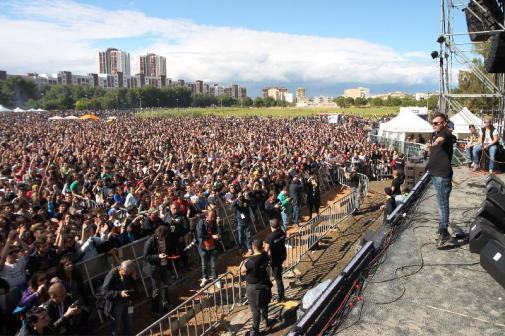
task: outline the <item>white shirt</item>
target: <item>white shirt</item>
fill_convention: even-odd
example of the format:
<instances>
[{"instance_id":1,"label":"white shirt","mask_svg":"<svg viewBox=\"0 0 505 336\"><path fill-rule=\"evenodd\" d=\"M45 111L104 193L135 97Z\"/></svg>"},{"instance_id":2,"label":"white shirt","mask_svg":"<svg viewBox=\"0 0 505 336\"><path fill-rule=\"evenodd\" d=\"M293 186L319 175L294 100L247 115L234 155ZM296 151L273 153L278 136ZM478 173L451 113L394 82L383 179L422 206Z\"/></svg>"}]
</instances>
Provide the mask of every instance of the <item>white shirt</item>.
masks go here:
<instances>
[{"instance_id":1,"label":"white shirt","mask_svg":"<svg viewBox=\"0 0 505 336\"><path fill-rule=\"evenodd\" d=\"M486 129L483 143L485 144L489 144L493 142L493 137L498 135L498 133L497 129L494 129L492 136L491 136L490 132L491 133L489 129ZM482 135L482 129L480 132L480 135Z\"/></svg>"},{"instance_id":2,"label":"white shirt","mask_svg":"<svg viewBox=\"0 0 505 336\"><path fill-rule=\"evenodd\" d=\"M0 277L4 279L8 282L11 289L13 289L26 284L26 280L25 269L28 262L28 256L24 256L17 259L16 264L10 264L6 262L0 272Z\"/></svg>"}]
</instances>

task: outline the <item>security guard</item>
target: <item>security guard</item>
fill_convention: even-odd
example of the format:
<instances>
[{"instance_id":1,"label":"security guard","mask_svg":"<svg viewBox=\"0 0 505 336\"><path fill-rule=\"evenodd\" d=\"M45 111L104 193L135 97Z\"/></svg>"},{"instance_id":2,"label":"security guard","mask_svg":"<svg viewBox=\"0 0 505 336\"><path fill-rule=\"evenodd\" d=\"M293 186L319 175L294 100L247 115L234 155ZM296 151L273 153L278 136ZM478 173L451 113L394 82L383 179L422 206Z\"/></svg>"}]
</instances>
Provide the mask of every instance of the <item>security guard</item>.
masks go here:
<instances>
[{"instance_id":1,"label":"security guard","mask_svg":"<svg viewBox=\"0 0 505 336\"><path fill-rule=\"evenodd\" d=\"M282 265L287 258L286 243L286 234L280 227L279 219L275 218L271 220L270 226L272 232L266 237L265 242L265 251L270 254L271 262L272 274L275 280L277 288L278 298L278 302L282 302L285 300L283 280L282 279L282 274L283 270Z\"/></svg>"},{"instance_id":2,"label":"security guard","mask_svg":"<svg viewBox=\"0 0 505 336\"><path fill-rule=\"evenodd\" d=\"M265 328L269 328L272 322L268 320L268 306L272 298L271 289L272 285L267 270L270 260L268 255L263 248L263 242L259 239L254 239L252 243L253 251L254 254L248 258L241 268L241 273L246 275L246 280L247 284L246 291L247 297L251 311L253 320L252 331L248 334L251 336L259 335L260 321L262 317Z\"/></svg>"}]
</instances>

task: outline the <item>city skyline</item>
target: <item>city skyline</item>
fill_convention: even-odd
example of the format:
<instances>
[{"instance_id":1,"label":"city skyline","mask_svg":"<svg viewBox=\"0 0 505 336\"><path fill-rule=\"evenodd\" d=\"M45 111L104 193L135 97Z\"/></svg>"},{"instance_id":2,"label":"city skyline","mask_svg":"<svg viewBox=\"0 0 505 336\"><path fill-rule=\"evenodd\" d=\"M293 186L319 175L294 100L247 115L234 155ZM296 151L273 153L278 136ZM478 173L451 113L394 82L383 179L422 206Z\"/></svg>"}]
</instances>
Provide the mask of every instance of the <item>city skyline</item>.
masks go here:
<instances>
[{"instance_id":1,"label":"city skyline","mask_svg":"<svg viewBox=\"0 0 505 336\"><path fill-rule=\"evenodd\" d=\"M2 30L0 34L0 41L7 46L0 56L0 65L10 73L53 73L64 70L80 73L96 72L96 53L112 46L120 50L127 50L132 56L131 70L139 68L138 56L152 53L166 57L167 77L210 82L235 82L252 89L256 96L261 94L261 88L268 86L286 86L292 91L297 86L303 86L313 94L340 94L345 87L366 86L377 92L400 90L410 92L436 90L438 85L437 65L428 54L437 47L436 40L438 33L438 1L431 0L422 4L407 4L398 0L392 0L386 5L367 0L362 5L336 4L329 1L317 1L310 5L315 11L309 11L282 1L273 5L260 16L261 3L237 6L215 6L202 2L198 6L178 3L168 4L157 0L148 6L140 2L57 1L5 1L0 4ZM275 15L275 9L285 8L285 15ZM79 13L78 20L67 13ZM25 50L37 51L35 57ZM328 21L330 12L335 20ZM392 23L397 29L386 28Z\"/></svg>"}]
</instances>

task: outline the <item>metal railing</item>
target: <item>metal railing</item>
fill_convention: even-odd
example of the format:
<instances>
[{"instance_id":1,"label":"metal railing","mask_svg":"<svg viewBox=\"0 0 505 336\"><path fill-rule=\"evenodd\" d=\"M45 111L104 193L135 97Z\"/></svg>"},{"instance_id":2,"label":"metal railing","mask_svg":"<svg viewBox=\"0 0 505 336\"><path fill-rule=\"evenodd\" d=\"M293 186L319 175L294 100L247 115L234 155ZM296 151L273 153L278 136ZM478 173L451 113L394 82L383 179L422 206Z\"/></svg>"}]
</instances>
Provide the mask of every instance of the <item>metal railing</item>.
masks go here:
<instances>
[{"instance_id":1,"label":"metal railing","mask_svg":"<svg viewBox=\"0 0 505 336\"><path fill-rule=\"evenodd\" d=\"M231 272L226 273L158 320L136 335L138 336L149 335L204 335L217 325L224 315L231 312L237 304L245 303L246 293L245 289L246 285L244 277L239 273L243 261L239 267L238 279L236 281ZM312 249L332 230L336 228L340 231L339 225L358 208L364 198L368 193L368 177L358 173L359 184L347 195L327 208L307 223L299 227L297 232L287 239L287 258L284 263L284 273L292 271L300 262L305 255ZM232 217L226 211L226 207L222 207L226 216L223 221L228 221L227 225L231 225ZM218 288L215 286L216 282L222 282L223 278L231 279ZM339 181L345 185L346 180L344 175L339 173ZM332 183L332 179L328 178L327 182L329 187ZM226 291L225 299L224 301L222 291ZM216 287L216 292L208 289ZM231 290L231 297L229 292L226 290ZM231 229L232 235L235 230Z\"/></svg>"},{"instance_id":2,"label":"metal railing","mask_svg":"<svg viewBox=\"0 0 505 336\"><path fill-rule=\"evenodd\" d=\"M422 156L424 151L425 145L418 143L413 143L391 139L380 136L369 134L369 141L379 144L384 145L389 149L392 145L398 152L404 153L406 158L409 158L413 156Z\"/></svg>"},{"instance_id":3,"label":"metal railing","mask_svg":"<svg viewBox=\"0 0 505 336\"><path fill-rule=\"evenodd\" d=\"M156 321L137 334L138 336L149 335L181 335L188 336L205 334L217 326L224 316L232 311L237 302L239 289L236 285L235 277L232 272L227 272L219 277L211 283L207 285L161 318Z\"/></svg>"}]
</instances>

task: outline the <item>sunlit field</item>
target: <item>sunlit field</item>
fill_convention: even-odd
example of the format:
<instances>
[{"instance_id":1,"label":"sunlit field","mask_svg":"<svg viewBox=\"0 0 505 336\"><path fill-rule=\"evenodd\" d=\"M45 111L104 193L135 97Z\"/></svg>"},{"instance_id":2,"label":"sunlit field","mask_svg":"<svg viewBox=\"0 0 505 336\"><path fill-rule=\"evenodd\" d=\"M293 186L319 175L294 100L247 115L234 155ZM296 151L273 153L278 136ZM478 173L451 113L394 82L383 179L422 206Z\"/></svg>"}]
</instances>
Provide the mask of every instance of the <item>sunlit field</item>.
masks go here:
<instances>
[{"instance_id":1,"label":"sunlit field","mask_svg":"<svg viewBox=\"0 0 505 336\"><path fill-rule=\"evenodd\" d=\"M379 118L388 115L395 115L399 112L399 107L385 107L375 108L371 107L327 108L239 108L235 108L194 108L164 109L146 110L137 114L138 116L148 118L158 117L163 118L181 116L186 116L190 117L198 116L211 115L227 117L229 116L238 117L250 116L279 117L285 117L290 118L317 115L321 113L334 113L359 116L370 118Z\"/></svg>"}]
</instances>

